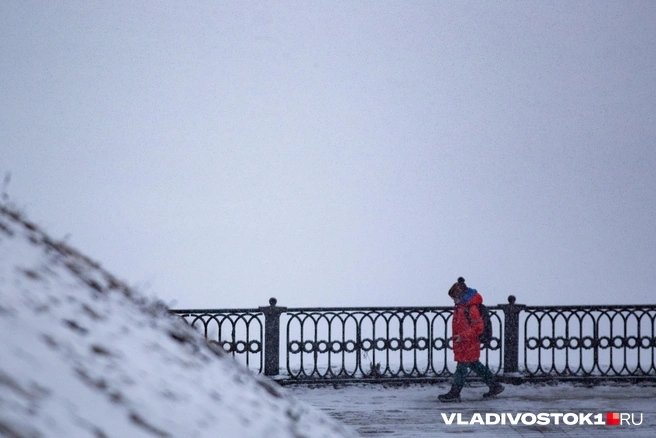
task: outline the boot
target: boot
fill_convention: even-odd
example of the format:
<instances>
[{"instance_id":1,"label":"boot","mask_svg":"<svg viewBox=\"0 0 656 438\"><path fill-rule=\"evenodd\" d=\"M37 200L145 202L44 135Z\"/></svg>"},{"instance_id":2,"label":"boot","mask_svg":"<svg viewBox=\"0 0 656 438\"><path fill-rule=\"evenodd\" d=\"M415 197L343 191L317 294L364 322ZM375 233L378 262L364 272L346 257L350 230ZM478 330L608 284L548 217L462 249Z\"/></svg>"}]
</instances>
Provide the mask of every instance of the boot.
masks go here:
<instances>
[{"instance_id":1,"label":"boot","mask_svg":"<svg viewBox=\"0 0 656 438\"><path fill-rule=\"evenodd\" d=\"M438 395L438 399L443 402L459 402L461 401L460 394L462 388L458 387L454 385L455 386L452 386L449 392L445 394Z\"/></svg>"},{"instance_id":2,"label":"boot","mask_svg":"<svg viewBox=\"0 0 656 438\"><path fill-rule=\"evenodd\" d=\"M497 381L493 381L489 386L489 391L483 394L483 398L486 399L492 398L504 391L504 386Z\"/></svg>"}]
</instances>

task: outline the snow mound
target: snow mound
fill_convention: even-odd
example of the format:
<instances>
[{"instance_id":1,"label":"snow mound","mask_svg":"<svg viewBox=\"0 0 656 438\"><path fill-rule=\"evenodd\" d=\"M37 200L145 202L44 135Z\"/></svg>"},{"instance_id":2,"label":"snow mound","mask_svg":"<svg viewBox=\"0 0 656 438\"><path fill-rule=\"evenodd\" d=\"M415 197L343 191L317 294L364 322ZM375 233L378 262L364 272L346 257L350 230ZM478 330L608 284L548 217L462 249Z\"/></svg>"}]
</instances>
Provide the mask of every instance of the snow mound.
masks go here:
<instances>
[{"instance_id":1,"label":"snow mound","mask_svg":"<svg viewBox=\"0 0 656 438\"><path fill-rule=\"evenodd\" d=\"M202 437L206 436L263 437L309 437L356 436L354 432L322 413L295 399L285 390L266 378L254 375L174 316L170 316L164 304L145 298L124 284L87 257L63 243L54 240L11 208L0 205L0 436L19 437L59 436L126 437Z\"/></svg>"}]
</instances>

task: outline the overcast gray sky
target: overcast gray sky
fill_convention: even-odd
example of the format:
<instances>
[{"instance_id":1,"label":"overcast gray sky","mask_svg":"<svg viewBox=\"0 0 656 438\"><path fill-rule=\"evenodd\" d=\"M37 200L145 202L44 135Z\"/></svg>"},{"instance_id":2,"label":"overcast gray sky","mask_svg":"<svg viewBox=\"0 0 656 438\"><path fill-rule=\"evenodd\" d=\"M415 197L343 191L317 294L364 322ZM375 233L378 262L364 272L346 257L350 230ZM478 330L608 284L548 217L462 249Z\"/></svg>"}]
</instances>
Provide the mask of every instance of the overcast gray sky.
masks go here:
<instances>
[{"instance_id":1,"label":"overcast gray sky","mask_svg":"<svg viewBox=\"0 0 656 438\"><path fill-rule=\"evenodd\" d=\"M461 275L492 304L503 303L512 292L525 304L653 304L656 279L656 1L475 1L284 1L268 2L42 1L4 0L0 5L0 173L12 173L7 192L14 203L56 238L64 238L117 275L175 307L258 307L274 296L285 306L333 306L450 305L446 290Z\"/></svg>"}]
</instances>

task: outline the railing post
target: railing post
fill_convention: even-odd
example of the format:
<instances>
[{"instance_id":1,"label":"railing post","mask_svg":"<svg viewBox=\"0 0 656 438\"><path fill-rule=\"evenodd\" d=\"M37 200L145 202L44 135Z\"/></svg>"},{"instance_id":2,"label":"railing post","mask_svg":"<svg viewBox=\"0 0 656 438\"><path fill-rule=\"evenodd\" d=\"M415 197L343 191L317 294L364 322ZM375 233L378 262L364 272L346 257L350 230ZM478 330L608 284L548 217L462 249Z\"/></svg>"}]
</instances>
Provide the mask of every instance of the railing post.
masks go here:
<instances>
[{"instance_id":1,"label":"railing post","mask_svg":"<svg viewBox=\"0 0 656 438\"><path fill-rule=\"evenodd\" d=\"M508 298L508 304L499 306L504 311L504 324L505 328L504 332L503 357L503 364L504 374L512 373L516 373L520 370L518 366L519 360L519 314L527 306L520 304L515 304L516 298L512 294Z\"/></svg>"},{"instance_id":2,"label":"railing post","mask_svg":"<svg viewBox=\"0 0 656 438\"><path fill-rule=\"evenodd\" d=\"M264 359L265 365L264 374L268 376L278 375L280 367L279 355L280 345L280 314L286 311L287 307L276 307L277 299L272 297L269 301L269 306L259 307L259 310L264 313L265 321Z\"/></svg>"}]
</instances>

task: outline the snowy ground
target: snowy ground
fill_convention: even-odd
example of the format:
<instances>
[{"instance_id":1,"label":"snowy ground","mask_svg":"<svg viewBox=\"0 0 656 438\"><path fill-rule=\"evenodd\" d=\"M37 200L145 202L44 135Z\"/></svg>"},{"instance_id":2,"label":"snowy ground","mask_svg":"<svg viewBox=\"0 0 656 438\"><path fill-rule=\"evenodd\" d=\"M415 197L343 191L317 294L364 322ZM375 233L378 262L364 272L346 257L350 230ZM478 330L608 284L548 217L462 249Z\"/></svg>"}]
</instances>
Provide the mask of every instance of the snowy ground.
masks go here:
<instances>
[{"instance_id":1,"label":"snowy ground","mask_svg":"<svg viewBox=\"0 0 656 438\"><path fill-rule=\"evenodd\" d=\"M104 270L96 263L63 243L54 240L16 213L0 205L0 437L130 437L329 437L356 436L354 432L318 410L296 400L275 383L252 374L176 317L171 316L161 303L146 299Z\"/></svg>"},{"instance_id":2,"label":"snowy ground","mask_svg":"<svg viewBox=\"0 0 656 438\"><path fill-rule=\"evenodd\" d=\"M481 386L465 388L462 393L463 401L455 405L438 402L437 395L448 390L447 384L437 385L386 386L381 385L319 386L292 386L288 387L297 398L325 411L335 418L353 427L363 436L380 437L421 437L454 436L460 437L517 436L534 437L538 436L597 437L656 437L656 386L621 385L608 385L593 387L577 386L573 384L506 386L506 391L494 400L481 400L480 395L487 390ZM559 418L559 425L554 424L556 418L550 417L550 425L526 425L520 420L517 425L506 424L486 425L458 425L456 416L452 425L447 425L441 414L449 419L453 414L461 413L462 422L472 420L475 413L479 413L484 421L487 413L510 413L514 419L520 413L560 413L591 414L589 422L594 423L599 413L605 422L607 412L633 413L637 424L642 412L642 424L638 426L630 425L611 426L588 424L567 425ZM491 423L495 421L495 416L490 416ZM530 416L525 419L531 423Z\"/></svg>"}]
</instances>

